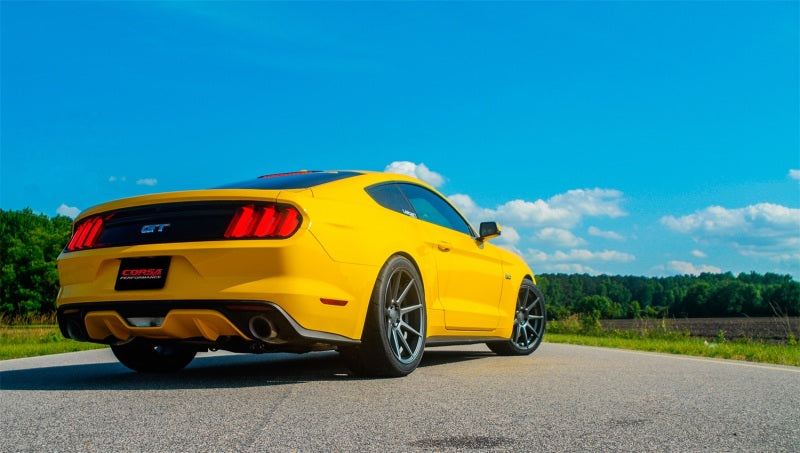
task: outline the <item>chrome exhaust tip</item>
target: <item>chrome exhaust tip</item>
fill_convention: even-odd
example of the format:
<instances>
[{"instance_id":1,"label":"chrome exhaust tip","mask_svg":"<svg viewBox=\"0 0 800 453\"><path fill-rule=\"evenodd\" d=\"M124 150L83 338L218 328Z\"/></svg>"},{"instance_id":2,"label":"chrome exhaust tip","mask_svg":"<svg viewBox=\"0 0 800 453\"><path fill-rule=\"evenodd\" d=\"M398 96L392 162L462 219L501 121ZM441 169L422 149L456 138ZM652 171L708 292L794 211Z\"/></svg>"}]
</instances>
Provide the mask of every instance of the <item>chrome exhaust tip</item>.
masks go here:
<instances>
[{"instance_id":1,"label":"chrome exhaust tip","mask_svg":"<svg viewBox=\"0 0 800 453\"><path fill-rule=\"evenodd\" d=\"M266 317L259 315L260 316L255 316L250 319L248 324L249 330L253 337L263 342L269 343L277 341L278 332L273 322Z\"/></svg>"}]
</instances>

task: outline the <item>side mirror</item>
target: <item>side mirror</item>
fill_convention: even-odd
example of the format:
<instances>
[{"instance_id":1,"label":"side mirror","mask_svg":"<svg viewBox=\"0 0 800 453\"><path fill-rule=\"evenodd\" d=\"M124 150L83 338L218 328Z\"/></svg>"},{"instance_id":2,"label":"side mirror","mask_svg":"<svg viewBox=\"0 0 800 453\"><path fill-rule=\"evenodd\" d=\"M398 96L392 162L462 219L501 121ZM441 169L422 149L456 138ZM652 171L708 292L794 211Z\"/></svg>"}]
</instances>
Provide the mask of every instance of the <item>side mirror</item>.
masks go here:
<instances>
[{"instance_id":1,"label":"side mirror","mask_svg":"<svg viewBox=\"0 0 800 453\"><path fill-rule=\"evenodd\" d=\"M479 234L478 241L484 241L501 235L501 229L497 222L481 222L479 229Z\"/></svg>"}]
</instances>

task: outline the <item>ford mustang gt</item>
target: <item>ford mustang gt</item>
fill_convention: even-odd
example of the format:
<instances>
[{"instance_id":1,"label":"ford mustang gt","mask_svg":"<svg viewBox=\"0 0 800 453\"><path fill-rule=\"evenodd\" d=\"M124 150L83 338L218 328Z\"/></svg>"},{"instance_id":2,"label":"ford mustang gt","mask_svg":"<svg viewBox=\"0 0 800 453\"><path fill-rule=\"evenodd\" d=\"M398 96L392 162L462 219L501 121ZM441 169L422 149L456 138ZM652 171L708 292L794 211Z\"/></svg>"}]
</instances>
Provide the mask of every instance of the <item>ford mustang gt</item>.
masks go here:
<instances>
[{"instance_id":1,"label":"ford mustang gt","mask_svg":"<svg viewBox=\"0 0 800 453\"><path fill-rule=\"evenodd\" d=\"M427 346L485 342L492 351L504 355L527 355L539 346L545 330L545 303L533 274L521 258L487 242L501 233L496 222L482 222L477 232L439 192L422 182L402 175L354 171L304 171L269 175L212 189L146 195L109 202L86 210L75 220L72 237L57 261L60 280L57 317L62 334L75 340L108 344L123 366L142 372L165 372L183 369L198 352L217 349L247 353L337 350L353 373L369 376L403 376L416 369Z\"/></svg>"}]
</instances>

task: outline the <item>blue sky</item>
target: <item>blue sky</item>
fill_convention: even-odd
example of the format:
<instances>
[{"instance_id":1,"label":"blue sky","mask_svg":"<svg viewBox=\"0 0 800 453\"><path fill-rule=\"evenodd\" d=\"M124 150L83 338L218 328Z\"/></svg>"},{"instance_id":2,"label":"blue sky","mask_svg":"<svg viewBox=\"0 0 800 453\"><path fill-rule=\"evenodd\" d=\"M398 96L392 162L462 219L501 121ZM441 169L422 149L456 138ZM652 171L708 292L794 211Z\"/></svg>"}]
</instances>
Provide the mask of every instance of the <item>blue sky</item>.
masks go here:
<instances>
[{"instance_id":1,"label":"blue sky","mask_svg":"<svg viewBox=\"0 0 800 453\"><path fill-rule=\"evenodd\" d=\"M70 214L107 200L146 193L209 187L266 173L303 169L343 169L390 170L416 174L438 186L474 223L495 218L505 227L497 243L519 252L536 272L577 272L643 275L669 275L710 271L800 273L800 131L798 2L738 2L324 3L2 2L0 208Z\"/></svg>"}]
</instances>

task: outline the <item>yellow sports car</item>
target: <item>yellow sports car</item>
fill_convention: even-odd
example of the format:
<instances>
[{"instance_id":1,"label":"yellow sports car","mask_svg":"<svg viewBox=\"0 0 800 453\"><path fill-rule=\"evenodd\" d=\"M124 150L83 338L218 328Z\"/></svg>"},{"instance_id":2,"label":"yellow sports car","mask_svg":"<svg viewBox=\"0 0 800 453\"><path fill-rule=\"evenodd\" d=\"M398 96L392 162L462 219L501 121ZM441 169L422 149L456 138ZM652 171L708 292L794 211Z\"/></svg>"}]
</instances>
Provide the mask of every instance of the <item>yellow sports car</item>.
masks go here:
<instances>
[{"instance_id":1,"label":"yellow sports car","mask_svg":"<svg viewBox=\"0 0 800 453\"><path fill-rule=\"evenodd\" d=\"M370 376L403 376L416 369L427 346L483 342L500 355L528 355L540 345L545 329L545 303L531 271L520 257L486 242L501 233L496 222L481 223L478 233L440 193L422 182L402 175L357 171L306 171L270 175L213 189L146 195L114 201L87 209L75 221L73 235L58 261L61 288L58 297L58 322L63 335L76 340L108 344L123 365L140 372L174 371L185 367L199 351L219 349L247 353L337 350L353 373Z\"/></svg>"}]
</instances>

